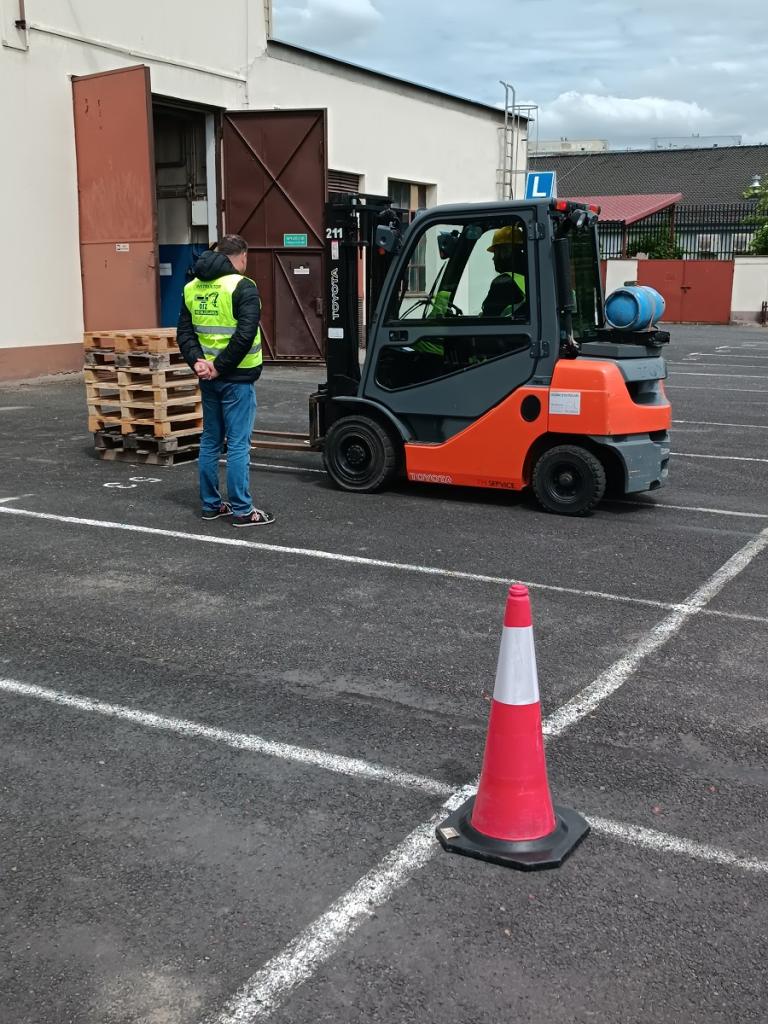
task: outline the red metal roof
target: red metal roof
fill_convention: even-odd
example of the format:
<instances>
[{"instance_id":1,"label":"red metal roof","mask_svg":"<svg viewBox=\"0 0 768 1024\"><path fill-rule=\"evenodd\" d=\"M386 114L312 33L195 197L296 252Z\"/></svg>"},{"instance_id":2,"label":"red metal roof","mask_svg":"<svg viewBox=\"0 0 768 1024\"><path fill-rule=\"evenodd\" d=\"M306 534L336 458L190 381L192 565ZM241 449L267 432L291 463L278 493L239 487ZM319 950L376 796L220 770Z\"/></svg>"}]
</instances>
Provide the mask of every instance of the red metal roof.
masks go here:
<instances>
[{"instance_id":1,"label":"red metal roof","mask_svg":"<svg viewBox=\"0 0 768 1024\"><path fill-rule=\"evenodd\" d=\"M679 202L683 197L682 193L672 193L641 194L633 195L575 196L566 197L573 201L601 206L600 220L604 221L621 222L630 225Z\"/></svg>"}]
</instances>

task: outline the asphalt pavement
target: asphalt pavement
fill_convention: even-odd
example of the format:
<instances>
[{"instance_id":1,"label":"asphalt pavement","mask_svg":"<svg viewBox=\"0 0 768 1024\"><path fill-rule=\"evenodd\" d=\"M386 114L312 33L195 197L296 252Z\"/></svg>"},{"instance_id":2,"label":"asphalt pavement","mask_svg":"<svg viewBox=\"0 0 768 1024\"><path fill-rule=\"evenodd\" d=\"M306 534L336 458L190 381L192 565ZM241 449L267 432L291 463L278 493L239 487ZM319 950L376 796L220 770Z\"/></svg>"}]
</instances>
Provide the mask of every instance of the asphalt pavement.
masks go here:
<instances>
[{"instance_id":1,"label":"asphalt pavement","mask_svg":"<svg viewBox=\"0 0 768 1024\"><path fill-rule=\"evenodd\" d=\"M764 697L768 644L768 331L757 328L672 327L668 387L674 418L669 484L651 495L603 503L589 519L546 516L528 496L405 484L377 496L335 491L311 453L252 452L254 499L278 517L273 527L243 531L198 519L195 463L166 468L97 461L87 429L84 388L78 376L0 386L0 529L3 557L0 639L0 1020L4 1024L204 1024L272 1020L277 1024L544 1021L554 1024L765 1024L768 947L768 714ZM591 834L560 870L527 875L442 853L431 837L445 800L478 777L508 580L530 585L551 786L557 801L576 808L594 823ZM305 430L307 397L320 370L268 366L258 386L259 424L268 430Z\"/></svg>"}]
</instances>

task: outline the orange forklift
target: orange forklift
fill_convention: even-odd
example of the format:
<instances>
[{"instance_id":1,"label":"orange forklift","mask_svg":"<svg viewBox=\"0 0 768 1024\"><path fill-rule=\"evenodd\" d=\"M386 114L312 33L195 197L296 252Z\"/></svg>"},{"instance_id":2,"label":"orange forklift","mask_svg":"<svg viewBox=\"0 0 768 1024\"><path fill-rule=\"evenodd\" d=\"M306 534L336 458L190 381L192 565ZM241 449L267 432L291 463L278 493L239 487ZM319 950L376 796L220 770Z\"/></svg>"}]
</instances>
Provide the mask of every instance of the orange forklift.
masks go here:
<instances>
[{"instance_id":1,"label":"orange forklift","mask_svg":"<svg viewBox=\"0 0 768 1024\"><path fill-rule=\"evenodd\" d=\"M544 510L569 515L588 515L607 491L622 494L656 490L666 482L669 453L670 406L663 387L667 369L662 352L670 337L649 322L641 329L619 330L606 325L600 269L597 225L599 208L557 199L433 207L421 213L404 229L386 197L338 194L329 204L327 215L326 354L327 380L310 399L310 433L298 447L321 451L328 474L340 489L372 493L403 477L414 482L516 490L530 487ZM358 268L361 248L366 249L368 324L364 365L359 358Z\"/></svg>"}]
</instances>

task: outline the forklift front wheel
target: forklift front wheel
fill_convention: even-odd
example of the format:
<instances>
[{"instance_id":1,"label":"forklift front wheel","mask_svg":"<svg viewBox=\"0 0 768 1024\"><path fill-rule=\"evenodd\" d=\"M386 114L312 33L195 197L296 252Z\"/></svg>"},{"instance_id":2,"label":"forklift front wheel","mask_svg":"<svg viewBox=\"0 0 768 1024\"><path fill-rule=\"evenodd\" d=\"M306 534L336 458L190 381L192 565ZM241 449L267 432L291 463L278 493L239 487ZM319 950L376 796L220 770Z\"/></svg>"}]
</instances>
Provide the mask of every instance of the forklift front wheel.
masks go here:
<instances>
[{"instance_id":1,"label":"forklift front wheel","mask_svg":"<svg viewBox=\"0 0 768 1024\"><path fill-rule=\"evenodd\" d=\"M540 505L549 512L574 516L587 515L602 498L606 487L606 474L601 462L587 449L573 445L561 445L549 449L542 454L534 468L532 482L533 491Z\"/></svg>"},{"instance_id":2,"label":"forklift front wheel","mask_svg":"<svg viewBox=\"0 0 768 1024\"><path fill-rule=\"evenodd\" d=\"M323 456L326 469L336 485L344 490L360 492L374 492L386 486L396 475L399 461L398 454L390 434L376 420L361 416L348 416L337 420L328 431L324 443Z\"/></svg>"}]
</instances>

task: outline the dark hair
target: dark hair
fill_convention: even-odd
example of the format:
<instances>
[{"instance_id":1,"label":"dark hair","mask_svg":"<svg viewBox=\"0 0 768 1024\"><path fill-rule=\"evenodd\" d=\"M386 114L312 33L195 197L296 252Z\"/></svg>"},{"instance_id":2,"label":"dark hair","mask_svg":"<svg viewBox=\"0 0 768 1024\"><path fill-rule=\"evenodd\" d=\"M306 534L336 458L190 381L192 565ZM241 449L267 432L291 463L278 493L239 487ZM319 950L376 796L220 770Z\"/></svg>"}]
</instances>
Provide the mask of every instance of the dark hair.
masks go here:
<instances>
[{"instance_id":1,"label":"dark hair","mask_svg":"<svg viewBox=\"0 0 768 1024\"><path fill-rule=\"evenodd\" d=\"M227 256L241 254L248 251L248 245L245 239L238 235L234 234L226 234L215 244L215 251Z\"/></svg>"}]
</instances>

